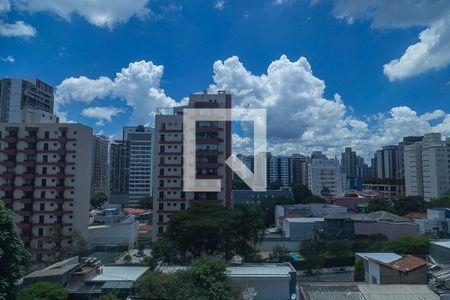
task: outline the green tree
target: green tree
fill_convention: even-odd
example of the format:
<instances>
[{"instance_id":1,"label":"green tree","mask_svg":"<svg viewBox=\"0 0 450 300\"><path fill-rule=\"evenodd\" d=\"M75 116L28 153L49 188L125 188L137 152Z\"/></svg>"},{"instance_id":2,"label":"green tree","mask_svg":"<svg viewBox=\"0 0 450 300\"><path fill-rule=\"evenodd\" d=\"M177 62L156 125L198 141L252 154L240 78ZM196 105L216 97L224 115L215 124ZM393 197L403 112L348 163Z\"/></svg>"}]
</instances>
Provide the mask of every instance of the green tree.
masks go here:
<instances>
[{"instance_id":1,"label":"green tree","mask_svg":"<svg viewBox=\"0 0 450 300\"><path fill-rule=\"evenodd\" d=\"M123 258L124 263L129 264L132 262L132 257L128 254L126 254Z\"/></svg>"},{"instance_id":2,"label":"green tree","mask_svg":"<svg viewBox=\"0 0 450 300\"><path fill-rule=\"evenodd\" d=\"M392 204L391 202L383 198L378 198L371 200L368 204L367 212L383 211L392 212L393 209Z\"/></svg>"},{"instance_id":3,"label":"green tree","mask_svg":"<svg viewBox=\"0 0 450 300\"><path fill-rule=\"evenodd\" d=\"M394 206L393 211L395 214L403 216L411 212L422 212L424 209L426 204L425 203L422 197L418 196L407 196L409 197L402 198L394 202Z\"/></svg>"},{"instance_id":4,"label":"green tree","mask_svg":"<svg viewBox=\"0 0 450 300\"><path fill-rule=\"evenodd\" d=\"M279 190L282 186L283 188L283 184L279 181L276 181L272 182L267 185L267 189L270 190Z\"/></svg>"},{"instance_id":5,"label":"green tree","mask_svg":"<svg viewBox=\"0 0 450 300\"><path fill-rule=\"evenodd\" d=\"M100 207L102 205L108 201L108 199L107 195L103 192L98 192L92 197L90 202L91 206L91 207L96 208Z\"/></svg>"},{"instance_id":6,"label":"green tree","mask_svg":"<svg viewBox=\"0 0 450 300\"><path fill-rule=\"evenodd\" d=\"M290 261L291 261L291 259L288 255L289 251L286 246L278 245L276 245L276 246L272 248L272 252L270 255L271 258L279 262Z\"/></svg>"},{"instance_id":7,"label":"green tree","mask_svg":"<svg viewBox=\"0 0 450 300\"><path fill-rule=\"evenodd\" d=\"M65 289L61 284L48 282L39 282L34 284L30 287L20 291L17 296L17 300L63 300L67 299L68 295L67 291Z\"/></svg>"},{"instance_id":8,"label":"green tree","mask_svg":"<svg viewBox=\"0 0 450 300\"><path fill-rule=\"evenodd\" d=\"M320 193L322 197L326 197L327 198L331 196L331 191L328 187L324 186L324 188L323 186Z\"/></svg>"},{"instance_id":9,"label":"green tree","mask_svg":"<svg viewBox=\"0 0 450 300\"><path fill-rule=\"evenodd\" d=\"M313 195L306 185L301 184L297 183L294 183L292 186L292 190L295 202L296 203L307 203L308 196L309 197Z\"/></svg>"},{"instance_id":10,"label":"green tree","mask_svg":"<svg viewBox=\"0 0 450 300\"><path fill-rule=\"evenodd\" d=\"M110 292L105 294L104 294L97 298L97 300L119 300L119 299L116 295L116 294Z\"/></svg>"},{"instance_id":11,"label":"green tree","mask_svg":"<svg viewBox=\"0 0 450 300\"><path fill-rule=\"evenodd\" d=\"M232 288L231 284L226 274L226 266L224 262L214 260L210 257L202 256L195 260L192 265L191 272L195 286L199 288L203 292L207 299L218 300L233 299Z\"/></svg>"},{"instance_id":12,"label":"green tree","mask_svg":"<svg viewBox=\"0 0 450 300\"><path fill-rule=\"evenodd\" d=\"M248 190L250 189L246 183L238 176L236 175L237 176L233 176L232 185L232 189L235 190Z\"/></svg>"},{"instance_id":13,"label":"green tree","mask_svg":"<svg viewBox=\"0 0 450 300\"><path fill-rule=\"evenodd\" d=\"M227 257L231 257L234 246L236 235L236 222L231 208L204 202L194 201L189 208L185 211L172 215L165 236L176 245L179 250L183 253L189 252L195 257L199 257L202 253L211 255L217 252L221 253L225 253Z\"/></svg>"},{"instance_id":14,"label":"green tree","mask_svg":"<svg viewBox=\"0 0 450 300\"><path fill-rule=\"evenodd\" d=\"M264 222L266 227L269 227L274 226L275 222L275 216L274 218L275 211L275 207L276 205L289 204L294 204L294 200L290 198L284 197L276 197L274 198L270 198L260 203L261 207L261 208L264 214Z\"/></svg>"},{"instance_id":15,"label":"green tree","mask_svg":"<svg viewBox=\"0 0 450 300\"><path fill-rule=\"evenodd\" d=\"M29 255L25 249L20 237L13 218L13 213L5 207L2 201L0 201L0 299L14 299L16 289L15 282L21 277L24 265L28 261Z\"/></svg>"},{"instance_id":16,"label":"green tree","mask_svg":"<svg viewBox=\"0 0 450 300\"><path fill-rule=\"evenodd\" d=\"M357 282L364 282L365 280L365 271L364 264L361 260L357 260L355 264L354 271L354 281Z\"/></svg>"},{"instance_id":17,"label":"green tree","mask_svg":"<svg viewBox=\"0 0 450 300\"><path fill-rule=\"evenodd\" d=\"M325 255L327 251L327 245L325 241L320 238L316 239L302 242L300 249L300 253L303 257L305 261L305 267L307 276L312 276L319 277L321 273L321 268L323 268L325 260Z\"/></svg>"},{"instance_id":18,"label":"green tree","mask_svg":"<svg viewBox=\"0 0 450 300\"><path fill-rule=\"evenodd\" d=\"M326 245L328 255L336 257L337 261L340 266L343 266L344 262L344 258L349 256L353 254L352 253L349 247L344 241L338 240L327 241L327 247Z\"/></svg>"},{"instance_id":19,"label":"green tree","mask_svg":"<svg viewBox=\"0 0 450 300\"><path fill-rule=\"evenodd\" d=\"M175 274L164 273L157 271L152 271L154 272L149 272L142 276L137 281L134 286L137 295L141 297L145 297L153 299L174 299L173 294L177 289L182 288L174 286L175 281L176 283Z\"/></svg>"},{"instance_id":20,"label":"green tree","mask_svg":"<svg viewBox=\"0 0 450 300\"><path fill-rule=\"evenodd\" d=\"M435 198L430 201L427 206L427 208L432 208L443 207L450 208L450 196L447 195L439 198Z\"/></svg>"},{"instance_id":21,"label":"green tree","mask_svg":"<svg viewBox=\"0 0 450 300\"><path fill-rule=\"evenodd\" d=\"M139 202L139 206L143 209L147 210L148 209L152 209L153 207L153 200L152 196L144 196Z\"/></svg>"},{"instance_id":22,"label":"green tree","mask_svg":"<svg viewBox=\"0 0 450 300\"><path fill-rule=\"evenodd\" d=\"M262 240L265 232L264 213L258 204L237 204L233 211L235 220L236 242L236 246L235 248L238 254L246 258L255 253L255 245L259 244Z\"/></svg>"},{"instance_id":23,"label":"green tree","mask_svg":"<svg viewBox=\"0 0 450 300\"><path fill-rule=\"evenodd\" d=\"M182 250L172 241L167 237L163 236L156 241L152 243L151 247L152 251L152 257L157 261L163 261L169 263L182 263L184 260L184 253L181 253Z\"/></svg>"},{"instance_id":24,"label":"green tree","mask_svg":"<svg viewBox=\"0 0 450 300\"><path fill-rule=\"evenodd\" d=\"M384 247L384 251L388 252L392 252L400 254L404 254L417 255L423 256L428 254L428 249L430 240L430 237L424 236L412 236L410 237L405 237L393 240L387 242Z\"/></svg>"},{"instance_id":25,"label":"green tree","mask_svg":"<svg viewBox=\"0 0 450 300\"><path fill-rule=\"evenodd\" d=\"M234 299L231 284L226 274L226 264L222 261L217 261L209 257L202 256L193 261L192 265L188 269L172 273L165 273L157 271L149 272L140 278L136 283L134 287L138 296L154 299L197 300L223 300Z\"/></svg>"}]
</instances>

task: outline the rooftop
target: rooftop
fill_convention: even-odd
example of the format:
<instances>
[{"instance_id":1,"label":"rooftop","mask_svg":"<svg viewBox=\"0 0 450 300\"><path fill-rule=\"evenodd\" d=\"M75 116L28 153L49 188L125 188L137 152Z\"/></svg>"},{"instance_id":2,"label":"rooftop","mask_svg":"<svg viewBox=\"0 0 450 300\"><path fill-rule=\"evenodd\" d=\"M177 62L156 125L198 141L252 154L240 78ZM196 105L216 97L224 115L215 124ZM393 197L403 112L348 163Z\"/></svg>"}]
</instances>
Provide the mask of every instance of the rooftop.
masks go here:
<instances>
[{"instance_id":1,"label":"rooftop","mask_svg":"<svg viewBox=\"0 0 450 300\"><path fill-rule=\"evenodd\" d=\"M436 241L432 241L429 243L434 244L442 247L449 248L450 248L450 240L434 240Z\"/></svg>"},{"instance_id":2,"label":"rooftop","mask_svg":"<svg viewBox=\"0 0 450 300\"><path fill-rule=\"evenodd\" d=\"M439 296L429 289L427 285L409 284L386 284L382 285L368 284L328 283L330 284L320 283L300 284L302 294L305 296L305 300L389 300L435 300L439 299Z\"/></svg>"},{"instance_id":3,"label":"rooftop","mask_svg":"<svg viewBox=\"0 0 450 300\"><path fill-rule=\"evenodd\" d=\"M227 267L227 272L228 276L233 277L289 277L291 272L295 272L295 270L290 263L262 263L260 264L251 264L233 265ZM185 270L189 268L189 266L161 266L157 268L162 272L167 273L173 273L178 271Z\"/></svg>"},{"instance_id":4,"label":"rooftop","mask_svg":"<svg viewBox=\"0 0 450 300\"><path fill-rule=\"evenodd\" d=\"M378 222L389 222L396 223L411 222L411 220L385 211L378 211L367 214L358 214L346 213L332 214L325 216L325 219L336 219L334 220L346 219L355 221Z\"/></svg>"},{"instance_id":5,"label":"rooftop","mask_svg":"<svg viewBox=\"0 0 450 300\"><path fill-rule=\"evenodd\" d=\"M284 219L287 220L285 221L292 223L304 223L319 222L323 222L324 220L324 218L311 218L293 217L289 217Z\"/></svg>"},{"instance_id":6,"label":"rooftop","mask_svg":"<svg viewBox=\"0 0 450 300\"><path fill-rule=\"evenodd\" d=\"M94 282L118 281L135 281L145 273L149 270L149 267L133 266L103 266L100 270L100 274L94 277L89 281Z\"/></svg>"},{"instance_id":7,"label":"rooftop","mask_svg":"<svg viewBox=\"0 0 450 300\"><path fill-rule=\"evenodd\" d=\"M394 253L355 253L357 256L369 259L374 260L385 263L390 263L398 260L402 258L403 257Z\"/></svg>"},{"instance_id":8,"label":"rooftop","mask_svg":"<svg viewBox=\"0 0 450 300\"><path fill-rule=\"evenodd\" d=\"M23 277L26 278L35 278L44 277L57 276L62 275L71 271L77 268L80 264L78 256L76 256L56 263L45 268L41 270L35 271Z\"/></svg>"}]
</instances>

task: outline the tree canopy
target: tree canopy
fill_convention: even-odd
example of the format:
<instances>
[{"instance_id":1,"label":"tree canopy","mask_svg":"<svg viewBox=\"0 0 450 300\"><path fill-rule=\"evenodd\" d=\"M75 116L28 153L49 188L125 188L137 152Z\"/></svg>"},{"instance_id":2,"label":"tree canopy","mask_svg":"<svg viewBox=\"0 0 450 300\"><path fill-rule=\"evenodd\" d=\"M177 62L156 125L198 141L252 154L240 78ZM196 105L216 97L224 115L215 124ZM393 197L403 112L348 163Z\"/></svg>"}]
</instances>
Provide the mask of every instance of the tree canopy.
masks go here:
<instances>
[{"instance_id":1,"label":"tree canopy","mask_svg":"<svg viewBox=\"0 0 450 300\"><path fill-rule=\"evenodd\" d=\"M14 299L16 289L15 282L21 278L24 265L28 261L29 255L25 249L20 237L13 218L13 213L4 206L3 202L0 201L0 279L0 299Z\"/></svg>"},{"instance_id":2,"label":"tree canopy","mask_svg":"<svg viewBox=\"0 0 450 300\"><path fill-rule=\"evenodd\" d=\"M20 291L17 296L17 300L63 300L67 299L68 295L67 291L61 284L48 282L39 282L34 284L30 287Z\"/></svg>"},{"instance_id":3,"label":"tree canopy","mask_svg":"<svg viewBox=\"0 0 450 300\"><path fill-rule=\"evenodd\" d=\"M217 253L225 254L228 259L235 254L247 257L255 253L254 246L262 240L265 231L264 218L264 214L260 207L256 204L239 204L234 209L204 202L193 202L187 210L173 215L170 220L168 228L163 237L153 244L152 249L155 257L166 261L183 260L184 254L189 253L196 257L202 254L211 255Z\"/></svg>"},{"instance_id":4,"label":"tree canopy","mask_svg":"<svg viewBox=\"0 0 450 300\"><path fill-rule=\"evenodd\" d=\"M188 269L172 273L165 273L158 271L150 272L141 277L135 284L136 294L141 297L145 297L153 299L197 300L222 300L235 299L230 281L226 275L226 266L223 261L218 261L206 256L203 256L196 259Z\"/></svg>"},{"instance_id":5,"label":"tree canopy","mask_svg":"<svg viewBox=\"0 0 450 300\"><path fill-rule=\"evenodd\" d=\"M139 202L139 206L143 209L152 209L153 207L153 198L150 196L144 196Z\"/></svg>"},{"instance_id":6,"label":"tree canopy","mask_svg":"<svg viewBox=\"0 0 450 300\"><path fill-rule=\"evenodd\" d=\"M104 204L104 203L108 201L108 197L107 197L106 193L102 192L98 192L91 198L90 203L93 208L97 208Z\"/></svg>"}]
</instances>

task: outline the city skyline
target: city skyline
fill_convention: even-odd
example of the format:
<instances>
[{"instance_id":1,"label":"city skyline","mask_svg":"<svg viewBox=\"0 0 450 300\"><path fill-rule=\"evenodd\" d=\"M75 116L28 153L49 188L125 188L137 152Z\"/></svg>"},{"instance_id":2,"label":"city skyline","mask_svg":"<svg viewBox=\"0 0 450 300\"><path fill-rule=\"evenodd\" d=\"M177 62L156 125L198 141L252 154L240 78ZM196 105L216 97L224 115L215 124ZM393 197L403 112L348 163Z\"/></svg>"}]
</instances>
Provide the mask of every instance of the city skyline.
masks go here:
<instances>
[{"instance_id":1,"label":"city skyline","mask_svg":"<svg viewBox=\"0 0 450 300\"><path fill-rule=\"evenodd\" d=\"M176 106L190 93L208 89L213 92L223 89L231 93L236 106L267 107L269 120L269 151L279 154L303 153L308 154L315 150L322 150L329 156L339 155L347 145L368 160L379 147L399 143L403 136L440 132L445 136L450 135L450 117L446 109L450 90L448 74L448 15L450 8L448 3L415 1L407 7L383 5L384 1L358 6L355 1L271 1L239 3L231 1L175 2L150 2L143 0L128 6L121 1L105 13L95 5L81 7L68 3L58 7L48 3L5 1L0 10L1 76L11 77L36 76L56 88L56 108L61 118L83 123L108 136L120 136L121 128L127 125L152 124L154 108ZM236 154L249 147L250 139L238 129L233 136ZM414 62L414 57L428 62L426 66ZM397 18L398 9L404 9L408 12ZM48 39L52 39L52 49L48 47ZM203 47L207 41L215 47Z\"/></svg>"}]
</instances>

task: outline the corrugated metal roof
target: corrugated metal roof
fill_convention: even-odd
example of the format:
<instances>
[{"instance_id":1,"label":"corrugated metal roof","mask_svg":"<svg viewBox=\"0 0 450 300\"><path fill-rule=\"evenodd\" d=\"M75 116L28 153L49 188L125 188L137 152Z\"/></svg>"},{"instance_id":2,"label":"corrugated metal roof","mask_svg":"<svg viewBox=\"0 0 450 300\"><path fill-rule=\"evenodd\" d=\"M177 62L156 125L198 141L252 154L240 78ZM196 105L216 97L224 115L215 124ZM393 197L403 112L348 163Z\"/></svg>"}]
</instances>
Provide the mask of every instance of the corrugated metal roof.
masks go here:
<instances>
[{"instance_id":1,"label":"corrugated metal roof","mask_svg":"<svg viewBox=\"0 0 450 300\"><path fill-rule=\"evenodd\" d=\"M430 243L440 246L447 248L450 248L450 240L437 240L435 241L431 241Z\"/></svg>"},{"instance_id":2,"label":"corrugated metal roof","mask_svg":"<svg viewBox=\"0 0 450 300\"><path fill-rule=\"evenodd\" d=\"M227 269L227 275L231 277L290 277L289 272L295 272L295 270L290 264L286 263L269 263L265 264L247 264L228 266ZM186 270L190 266L161 266L157 269L165 273L172 273L183 270Z\"/></svg>"},{"instance_id":3,"label":"corrugated metal roof","mask_svg":"<svg viewBox=\"0 0 450 300\"><path fill-rule=\"evenodd\" d=\"M233 277L290 277L289 272L296 272L290 264L245 264L243 265L231 266L227 267L227 272L228 276Z\"/></svg>"},{"instance_id":4,"label":"corrugated metal roof","mask_svg":"<svg viewBox=\"0 0 450 300\"><path fill-rule=\"evenodd\" d=\"M358 288L354 285L347 285L339 283L340 284L323 284L301 285L302 291L306 298L305 300L365 300L364 296L361 293Z\"/></svg>"},{"instance_id":5,"label":"corrugated metal roof","mask_svg":"<svg viewBox=\"0 0 450 300\"><path fill-rule=\"evenodd\" d=\"M435 300L439 299L439 296L429 289L427 285L405 284L387 284L383 285L367 284L358 284L358 288L367 300Z\"/></svg>"},{"instance_id":6,"label":"corrugated metal roof","mask_svg":"<svg viewBox=\"0 0 450 300\"><path fill-rule=\"evenodd\" d=\"M398 260L402 258L401 256L394 253L355 253L355 255L362 257L379 261L385 263L390 263L394 261Z\"/></svg>"},{"instance_id":7,"label":"corrugated metal roof","mask_svg":"<svg viewBox=\"0 0 450 300\"><path fill-rule=\"evenodd\" d=\"M127 266L103 266L101 269L102 273L89 280L94 282L99 281L135 281L147 271L150 267Z\"/></svg>"}]
</instances>

